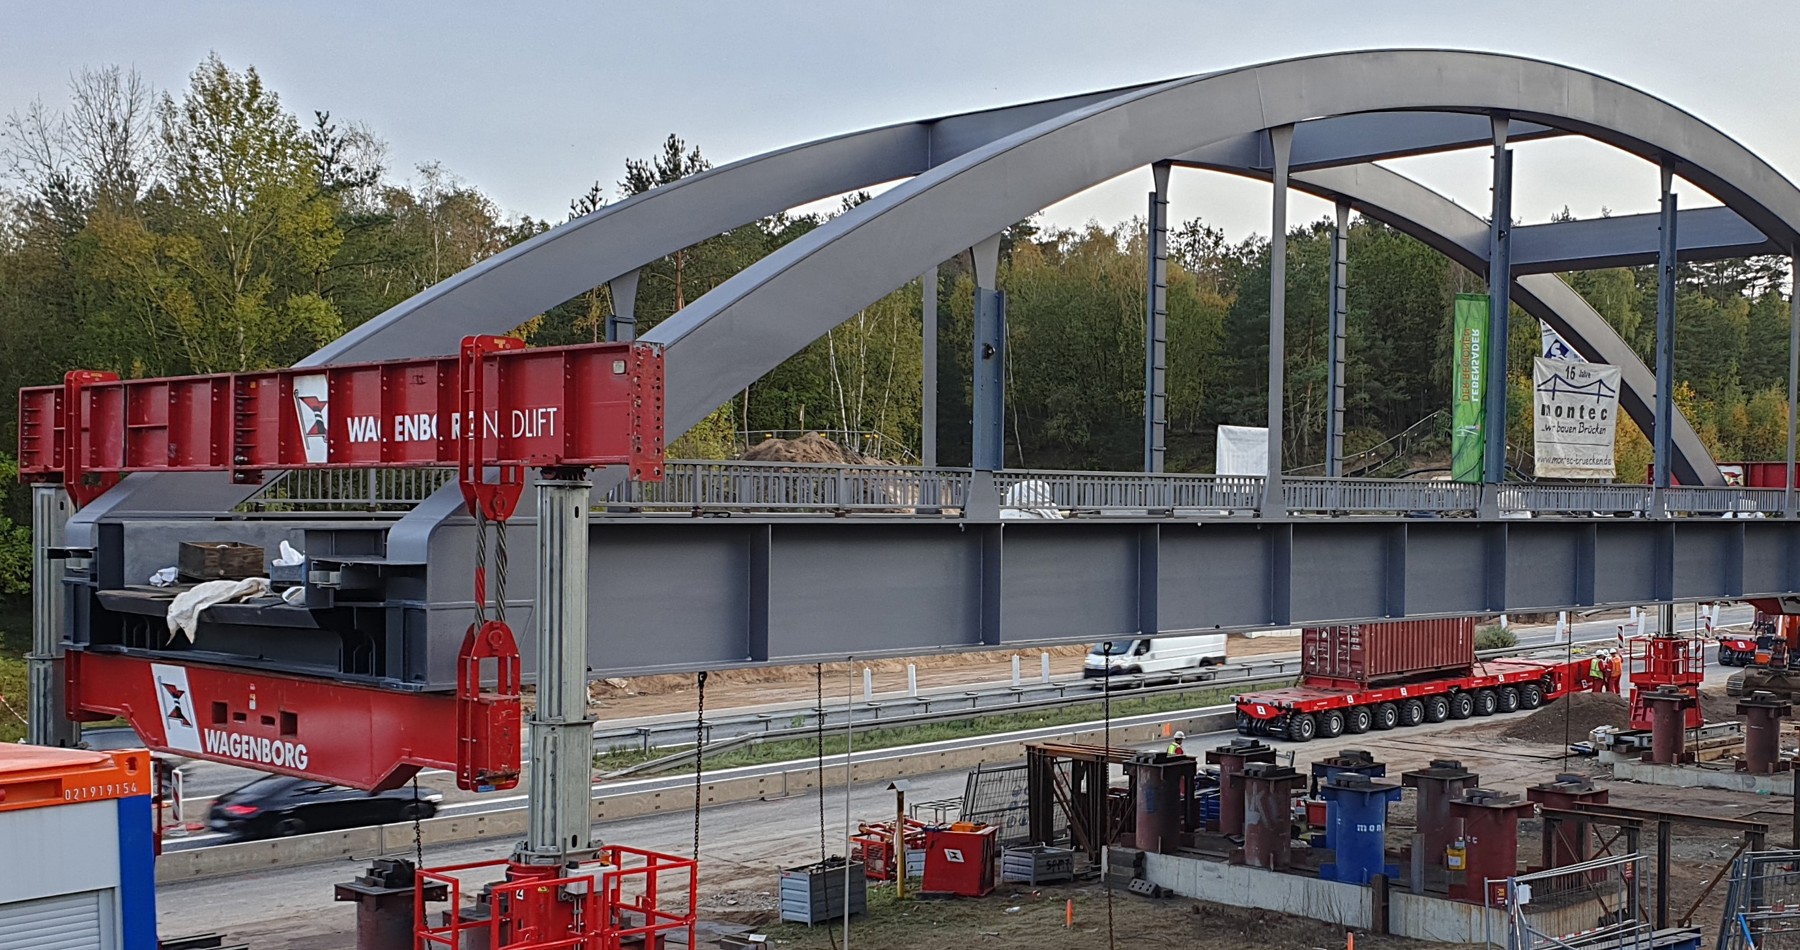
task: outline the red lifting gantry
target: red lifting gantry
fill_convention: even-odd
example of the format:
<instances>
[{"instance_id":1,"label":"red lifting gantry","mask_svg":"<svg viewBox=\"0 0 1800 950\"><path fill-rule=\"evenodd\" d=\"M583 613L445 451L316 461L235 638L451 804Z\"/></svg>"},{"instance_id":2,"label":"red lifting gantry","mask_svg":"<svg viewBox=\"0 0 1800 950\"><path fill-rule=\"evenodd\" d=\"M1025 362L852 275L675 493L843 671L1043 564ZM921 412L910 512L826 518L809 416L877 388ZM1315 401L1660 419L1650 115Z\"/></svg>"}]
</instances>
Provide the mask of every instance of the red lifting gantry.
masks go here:
<instances>
[{"instance_id":1,"label":"red lifting gantry","mask_svg":"<svg viewBox=\"0 0 1800 950\"><path fill-rule=\"evenodd\" d=\"M471 336L456 356L122 382L112 373L72 371L62 385L21 389L18 468L24 481L63 484L77 505L92 502L128 473L227 471L237 483L259 484L270 470L456 467L466 503L479 526L508 519L518 505L526 466L564 474L602 466L628 465L633 479L660 481L664 450L662 353L651 343L617 343L531 349L512 337ZM479 612L461 647L455 695L403 692L330 680L112 653L72 651L67 655L68 713L79 721L124 716L153 749L369 789L397 788L422 766L454 770L464 789L511 788L520 774L519 651L506 623ZM476 565L475 603L488 603L485 565Z\"/></svg>"}]
</instances>

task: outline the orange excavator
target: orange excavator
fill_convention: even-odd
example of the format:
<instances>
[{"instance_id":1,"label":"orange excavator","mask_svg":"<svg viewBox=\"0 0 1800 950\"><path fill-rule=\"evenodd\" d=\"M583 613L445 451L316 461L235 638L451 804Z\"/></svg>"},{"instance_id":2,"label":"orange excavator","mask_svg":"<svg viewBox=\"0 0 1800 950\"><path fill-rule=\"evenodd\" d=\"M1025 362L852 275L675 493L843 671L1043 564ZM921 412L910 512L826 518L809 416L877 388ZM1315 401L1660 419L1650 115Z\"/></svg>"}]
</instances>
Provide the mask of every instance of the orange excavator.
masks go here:
<instances>
[{"instance_id":1,"label":"orange excavator","mask_svg":"<svg viewBox=\"0 0 1800 950\"><path fill-rule=\"evenodd\" d=\"M1722 665L1744 667L1727 679L1727 694L1734 697L1760 691L1767 691L1785 698L1800 698L1800 599L1783 598L1779 600L1750 600L1756 611L1749 636L1720 637L1717 661Z\"/></svg>"}]
</instances>

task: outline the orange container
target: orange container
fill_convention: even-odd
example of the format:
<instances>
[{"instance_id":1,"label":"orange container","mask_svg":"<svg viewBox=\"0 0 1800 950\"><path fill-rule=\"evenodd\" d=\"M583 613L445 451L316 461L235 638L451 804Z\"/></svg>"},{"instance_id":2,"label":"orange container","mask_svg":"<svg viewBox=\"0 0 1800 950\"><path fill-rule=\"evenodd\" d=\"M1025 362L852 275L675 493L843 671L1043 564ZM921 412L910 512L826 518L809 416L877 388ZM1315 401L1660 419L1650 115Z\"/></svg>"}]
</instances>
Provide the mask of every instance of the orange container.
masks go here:
<instances>
[{"instance_id":1,"label":"orange container","mask_svg":"<svg viewBox=\"0 0 1800 950\"><path fill-rule=\"evenodd\" d=\"M26 745L0 744L0 812L80 802L151 795L155 790L150 753L144 750L101 751L65 749Z\"/></svg>"}]
</instances>

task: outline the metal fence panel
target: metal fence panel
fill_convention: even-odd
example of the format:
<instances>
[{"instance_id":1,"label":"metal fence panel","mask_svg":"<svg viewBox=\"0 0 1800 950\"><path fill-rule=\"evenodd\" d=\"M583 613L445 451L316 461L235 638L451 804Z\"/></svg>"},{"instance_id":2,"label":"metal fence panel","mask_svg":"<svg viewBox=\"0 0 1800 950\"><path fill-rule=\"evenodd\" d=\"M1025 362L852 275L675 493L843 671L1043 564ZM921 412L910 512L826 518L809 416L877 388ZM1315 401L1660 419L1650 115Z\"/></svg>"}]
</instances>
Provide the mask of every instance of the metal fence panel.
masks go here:
<instances>
[{"instance_id":1,"label":"metal fence panel","mask_svg":"<svg viewBox=\"0 0 1800 950\"><path fill-rule=\"evenodd\" d=\"M1039 843L1029 841L1027 778L1027 768L1023 763L993 767L980 767L969 773L960 817L961 821L978 822L999 828L999 843L1005 847ZM1057 841L1040 843L1053 844L1066 840L1068 835L1066 818L1059 808L1056 812Z\"/></svg>"},{"instance_id":2,"label":"metal fence panel","mask_svg":"<svg viewBox=\"0 0 1800 950\"><path fill-rule=\"evenodd\" d=\"M1503 903L1508 913L1509 926L1504 945L1510 950L1563 950L1580 945L1598 945L1621 950L1650 950L1654 928L1647 916L1642 856L1632 853L1495 881L1489 879L1487 890L1491 903Z\"/></svg>"}]
</instances>

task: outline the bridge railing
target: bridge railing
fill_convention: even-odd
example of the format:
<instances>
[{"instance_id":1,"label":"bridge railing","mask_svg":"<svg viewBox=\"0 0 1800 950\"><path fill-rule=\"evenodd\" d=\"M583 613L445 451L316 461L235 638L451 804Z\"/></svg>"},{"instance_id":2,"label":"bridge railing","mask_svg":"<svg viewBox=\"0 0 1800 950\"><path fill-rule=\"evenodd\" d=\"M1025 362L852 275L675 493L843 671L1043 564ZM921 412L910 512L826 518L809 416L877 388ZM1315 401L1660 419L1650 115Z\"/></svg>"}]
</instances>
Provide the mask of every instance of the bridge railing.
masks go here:
<instances>
[{"instance_id":1,"label":"bridge railing","mask_svg":"<svg viewBox=\"0 0 1800 950\"><path fill-rule=\"evenodd\" d=\"M968 505L975 473L968 469L901 466L854 466L813 463L675 460L667 463L662 483L625 483L609 494L603 506L613 514L723 511L961 517ZM993 473L994 503L1005 513L1057 511L1063 515L1214 517L1254 515L1262 507L1266 481L1259 476L1006 470ZM237 509L254 513L315 512L404 513L455 479L450 469L296 470L278 475ZM1281 481L1287 511L1302 515L1474 515L1479 508L1480 486L1437 480L1339 479L1288 476ZM1652 511L1653 491L1644 485L1509 483L1498 494L1502 516L1586 516L1649 517ZM1725 487L1672 487L1663 494L1663 507L1671 515L1701 517L1782 517L1786 494L1780 489Z\"/></svg>"},{"instance_id":2,"label":"bridge railing","mask_svg":"<svg viewBox=\"0 0 1800 950\"><path fill-rule=\"evenodd\" d=\"M884 512L898 514L931 514L964 506L971 474L968 470L893 466L848 466L811 463L721 461L672 461L665 463L662 483L626 482L608 495L607 506L648 510L733 510L787 512Z\"/></svg>"},{"instance_id":3,"label":"bridge railing","mask_svg":"<svg viewBox=\"0 0 1800 950\"><path fill-rule=\"evenodd\" d=\"M1249 513L1261 506L1265 479L1253 476L1225 476L1190 474L1103 473L1062 471L1008 470L993 473L1000 508L1025 510L1055 508L1070 511L1123 511L1145 513Z\"/></svg>"}]
</instances>

